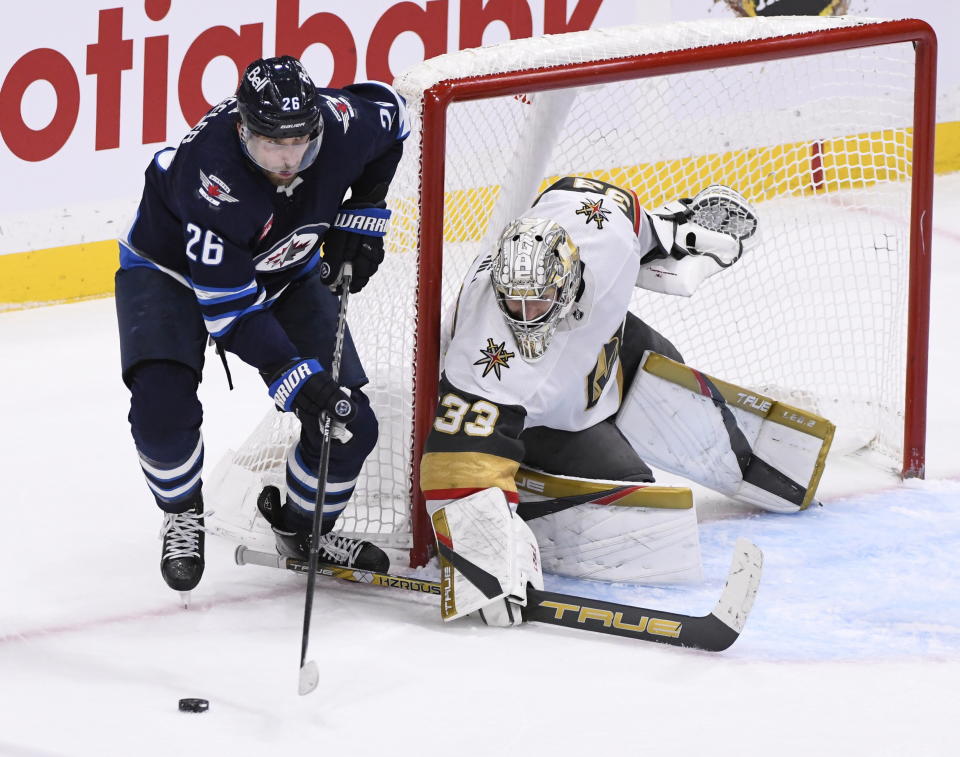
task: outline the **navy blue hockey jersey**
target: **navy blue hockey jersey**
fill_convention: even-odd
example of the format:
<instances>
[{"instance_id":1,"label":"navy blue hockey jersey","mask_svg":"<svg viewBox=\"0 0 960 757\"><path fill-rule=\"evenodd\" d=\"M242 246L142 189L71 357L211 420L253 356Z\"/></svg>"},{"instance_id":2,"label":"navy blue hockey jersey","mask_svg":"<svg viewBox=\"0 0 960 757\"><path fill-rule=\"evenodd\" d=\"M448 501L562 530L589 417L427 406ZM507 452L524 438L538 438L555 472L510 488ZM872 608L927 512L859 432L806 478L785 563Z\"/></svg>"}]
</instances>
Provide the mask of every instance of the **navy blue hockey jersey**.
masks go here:
<instances>
[{"instance_id":1,"label":"navy blue hockey jersey","mask_svg":"<svg viewBox=\"0 0 960 757\"><path fill-rule=\"evenodd\" d=\"M121 268L146 266L158 269L193 289L208 332L224 347L259 369L274 367L299 355L268 309L289 284L317 269L323 237L333 222L349 188L353 197L382 199L402 154L402 141L409 133L403 100L388 84L365 82L338 89L318 88L323 132L318 158L287 187L277 187L244 155L237 131L238 111L233 96L216 106L184 138L178 147L158 151L145 173L145 187L135 220L120 244Z\"/></svg>"}]
</instances>

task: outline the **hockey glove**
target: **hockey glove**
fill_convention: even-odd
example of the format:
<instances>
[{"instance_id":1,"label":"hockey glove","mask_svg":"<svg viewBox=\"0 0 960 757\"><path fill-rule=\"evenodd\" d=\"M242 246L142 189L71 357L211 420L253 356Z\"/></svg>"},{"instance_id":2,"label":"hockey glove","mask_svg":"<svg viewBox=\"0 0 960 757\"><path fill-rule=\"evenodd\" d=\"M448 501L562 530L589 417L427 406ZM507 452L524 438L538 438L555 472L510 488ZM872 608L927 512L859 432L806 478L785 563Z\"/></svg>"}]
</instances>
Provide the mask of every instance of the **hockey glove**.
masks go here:
<instances>
[{"instance_id":1,"label":"hockey glove","mask_svg":"<svg viewBox=\"0 0 960 757\"><path fill-rule=\"evenodd\" d=\"M340 270L344 262L351 262L353 266L353 276L350 287L351 293L359 292L377 270L384 257L384 237L387 231L391 213L383 204L358 203L349 203L341 208L333 225L324 238L324 252L321 272L324 282L335 287L340 281Z\"/></svg>"},{"instance_id":2,"label":"hockey glove","mask_svg":"<svg viewBox=\"0 0 960 757\"><path fill-rule=\"evenodd\" d=\"M298 358L274 373L268 378L269 392L278 409L288 412L296 412L299 418L303 414L317 417L323 412L329 412L333 422L344 424L349 423L357 415L357 406L350 397L330 376L316 359L302 359Z\"/></svg>"}]
</instances>

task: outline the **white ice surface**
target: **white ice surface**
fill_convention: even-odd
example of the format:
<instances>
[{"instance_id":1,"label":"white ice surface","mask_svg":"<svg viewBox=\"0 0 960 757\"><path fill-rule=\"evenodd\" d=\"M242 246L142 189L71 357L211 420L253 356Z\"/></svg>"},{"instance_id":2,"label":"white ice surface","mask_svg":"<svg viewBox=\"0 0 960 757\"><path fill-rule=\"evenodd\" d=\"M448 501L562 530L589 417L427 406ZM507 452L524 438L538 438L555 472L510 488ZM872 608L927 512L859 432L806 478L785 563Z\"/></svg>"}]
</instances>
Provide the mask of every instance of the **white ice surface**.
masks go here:
<instances>
[{"instance_id":1,"label":"white ice surface","mask_svg":"<svg viewBox=\"0 0 960 757\"><path fill-rule=\"evenodd\" d=\"M296 695L304 579L294 574L232 564L232 544L210 540L206 574L187 612L158 576L160 518L142 481L125 420L128 398L120 380L112 299L0 315L0 495L3 499L0 547L0 755L15 757L61 755L323 755L489 754L958 755L960 737L954 720L960 676L960 481L957 323L960 315L960 173L936 180L927 481L902 484L857 461L834 465L824 481L824 507L787 517L698 502L706 582L693 588L653 589L548 579L548 587L680 612L706 613L718 597L735 537L748 536L765 550L765 573L754 611L741 638L725 653L714 655L530 624L512 631L486 628L469 619L444 626L429 599L320 580L315 602L311 654L321 665L321 687L307 698ZM227 394L219 365L212 360L202 390L208 465L261 417L267 402L257 376L234 361L238 391ZM210 699L206 715L179 714L176 700L190 696Z\"/></svg>"}]
</instances>

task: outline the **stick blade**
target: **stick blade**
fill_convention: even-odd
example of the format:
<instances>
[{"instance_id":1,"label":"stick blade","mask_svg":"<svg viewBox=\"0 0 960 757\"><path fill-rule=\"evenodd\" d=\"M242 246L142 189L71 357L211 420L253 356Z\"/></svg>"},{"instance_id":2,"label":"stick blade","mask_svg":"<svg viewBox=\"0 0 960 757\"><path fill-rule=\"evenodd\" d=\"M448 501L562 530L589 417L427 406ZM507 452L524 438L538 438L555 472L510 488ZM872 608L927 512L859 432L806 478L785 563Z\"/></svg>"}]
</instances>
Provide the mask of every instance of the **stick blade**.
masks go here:
<instances>
[{"instance_id":1,"label":"stick blade","mask_svg":"<svg viewBox=\"0 0 960 757\"><path fill-rule=\"evenodd\" d=\"M742 631L753 605L760 584L763 562L763 555L761 550L746 538L739 538L736 542L730 570L724 590L712 614L739 635Z\"/></svg>"},{"instance_id":2,"label":"stick blade","mask_svg":"<svg viewBox=\"0 0 960 757\"><path fill-rule=\"evenodd\" d=\"M318 684L319 680L319 672L315 661L307 661L300 669L298 688L298 693L301 697L314 691Z\"/></svg>"}]
</instances>

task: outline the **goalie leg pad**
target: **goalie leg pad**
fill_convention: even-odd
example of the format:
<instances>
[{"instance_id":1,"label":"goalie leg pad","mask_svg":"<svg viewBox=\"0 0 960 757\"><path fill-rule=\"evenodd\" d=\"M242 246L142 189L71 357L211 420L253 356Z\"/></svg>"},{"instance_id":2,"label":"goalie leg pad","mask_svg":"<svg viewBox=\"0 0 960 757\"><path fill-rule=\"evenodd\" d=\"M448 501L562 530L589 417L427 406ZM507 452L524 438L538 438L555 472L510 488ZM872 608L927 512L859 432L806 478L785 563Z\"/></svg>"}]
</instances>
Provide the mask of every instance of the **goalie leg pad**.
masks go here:
<instances>
[{"instance_id":1,"label":"goalie leg pad","mask_svg":"<svg viewBox=\"0 0 960 757\"><path fill-rule=\"evenodd\" d=\"M528 583L542 591L543 581L537 542L529 527L512 510L502 490L492 487L438 507L431 516L440 556L441 574L441 617L446 622L482 609L485 622L492 625L515 625L521 622L520 608L526 605L526 592Z\"/></svg>"},{"instance_id":2,"label":"goalie leg pad","mask_svg":"<svg viewBox=\"0 0 960 757\"><path fill-rule=\"evenodd\" d=\"M527 522L539 542L542 568L552 574L593 580L644 584L672 584L694 582L702 579L697 517L690 488L641 485L632 482L562 476L522 467L515 478L521 502L516 511ZM568 498L560 503L555 498Z\"/></svg>"},{"instance_id":3,"label":"goalie leg pad","mask_svg":"<svg viewBox=\"0 0 960 757\"><path fill-rule=\"evenodd\" d=\"M647 353L618 413L616 424L638 452L651 465L685 477L740 501L775 512L787 513L802 510L812 502L833 436L834 425L825 419L738 386L717 380L656 354Z\"/></svg>"}]
</instances>

